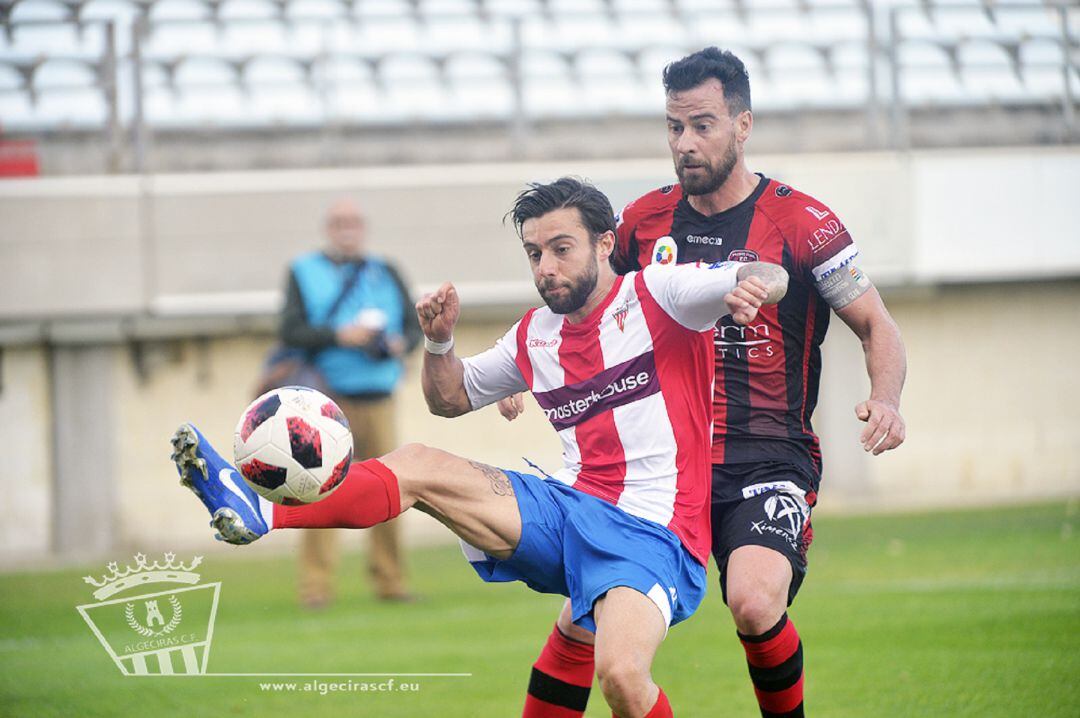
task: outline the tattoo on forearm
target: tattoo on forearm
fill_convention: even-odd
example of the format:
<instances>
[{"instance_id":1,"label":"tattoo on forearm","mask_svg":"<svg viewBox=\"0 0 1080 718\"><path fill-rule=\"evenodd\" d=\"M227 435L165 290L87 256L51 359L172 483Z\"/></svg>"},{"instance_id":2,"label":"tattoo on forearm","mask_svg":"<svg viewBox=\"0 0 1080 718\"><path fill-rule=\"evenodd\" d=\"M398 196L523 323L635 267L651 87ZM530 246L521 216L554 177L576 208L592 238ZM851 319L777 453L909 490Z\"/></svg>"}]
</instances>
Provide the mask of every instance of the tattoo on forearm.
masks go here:
<instances>
[{"instance_id":1,"label":"tattoo on forearm","mask_svg":"<svg viewBox=\"0 0 1080 718\"><path fill-rule=\"evenodd\" d=\"M816 287L820 295L834 310L838 310L850 304L868 291L872 286L868 277L856 265L848 265L832 272L816 282Z\"/></svg>"},{"instance_id":2,"label":"tattoo on forearm","mask_svg":"<svg viewBox=\"0 0 1080 718\"><path fill-rule=\"evenodd\" d=\"M500 470L492 466L470 460L469 464L483 474L490 482L493 493L500 496L513 496L514 493L512 484L508 476Z\"/></svg>"},{"instance_id":3,"label":"tattoo on forearm","mask_svg":"<svg viewBox=\"0 0 1080 718\"><path fill-rule=\"evenodd\" d=\"M778 302L785 296L788 285L788 272L779 265L766 262L751 262L741 265L737 274L737 279L741 281L750 277L757 277L764 283L769 294L765 301L766 304L774 304Z\"/></svg>"}]
</instances>

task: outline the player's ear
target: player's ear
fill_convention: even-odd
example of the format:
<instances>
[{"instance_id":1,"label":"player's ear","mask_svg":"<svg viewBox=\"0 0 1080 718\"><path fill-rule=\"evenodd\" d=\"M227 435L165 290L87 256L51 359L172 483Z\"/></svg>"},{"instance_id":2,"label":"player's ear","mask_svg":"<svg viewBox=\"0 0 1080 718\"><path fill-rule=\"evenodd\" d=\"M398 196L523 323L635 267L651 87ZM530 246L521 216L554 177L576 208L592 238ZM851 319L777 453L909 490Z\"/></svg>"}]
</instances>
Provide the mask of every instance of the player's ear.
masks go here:
<instances>
[{"instance_id":1,"label":"player's ear","mask_svg":"<svg viewBox=\"0 0 1080 718\"><path fill-rule=\"evenodd\" d=\"M608 261L609 257L613 254L616 243L615 233L609 230L600 235L597 241L597 250L598 258L601 263Z\"/></svg>"},{"instance_id":2,"label":"player's ear","mask_svg":"<svg viewBox=\"0 0 1080 718\"><path fill-rule=\"evenodd\" d=\"M753 116L751 110L744 110L737 116L735 121L736 129L736 138L741 143L747 142L752 132L753 120Z\"/></svg>"}]
</instances>

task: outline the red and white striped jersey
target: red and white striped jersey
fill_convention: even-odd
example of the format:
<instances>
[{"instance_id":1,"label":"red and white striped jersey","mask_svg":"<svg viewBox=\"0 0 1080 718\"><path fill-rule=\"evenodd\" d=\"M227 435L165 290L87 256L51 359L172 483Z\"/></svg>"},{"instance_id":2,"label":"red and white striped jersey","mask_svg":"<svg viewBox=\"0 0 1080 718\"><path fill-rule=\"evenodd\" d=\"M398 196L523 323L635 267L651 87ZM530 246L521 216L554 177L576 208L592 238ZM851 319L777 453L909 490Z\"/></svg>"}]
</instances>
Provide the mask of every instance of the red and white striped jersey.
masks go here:
<instances>
[{"instance_id":1,"label":"red and white striped jersey","mask_svg":"<svg viewBox=\"0 0 1080 718\"><path fill-rule=\"evenodd\" d=\"M473 410L528 388L562 440L564 465L553 478L614 504L633 515L668 526L703 565L710 550L711 431L714 354L712 331L719 318L728 312L722 297L736 286L737 263L650 265L641 271L618 277L607 297L588 317L576 324L544 307L528 311L492 349L464 360L464 384Z\"/></svg>"}]
</instances>

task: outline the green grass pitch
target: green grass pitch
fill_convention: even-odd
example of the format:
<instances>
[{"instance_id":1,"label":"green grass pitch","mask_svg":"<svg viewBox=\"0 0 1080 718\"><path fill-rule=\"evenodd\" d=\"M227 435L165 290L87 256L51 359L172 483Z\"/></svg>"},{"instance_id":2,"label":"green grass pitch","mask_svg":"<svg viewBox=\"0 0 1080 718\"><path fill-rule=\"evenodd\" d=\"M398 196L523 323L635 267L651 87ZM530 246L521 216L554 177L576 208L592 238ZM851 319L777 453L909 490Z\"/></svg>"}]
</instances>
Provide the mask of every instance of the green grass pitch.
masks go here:
<instances>
[{"instance_id":1,"label":"green grass pitch","mask_svg":"<svg viewBox=\"0 0 1080 718\"><path fill-rule=\"evenodd\" d=\"M295 603L295 566L290 558L213 557L204 562L202 579L224 582L208 670L212 672L465 672L472 677L404 678L419 690L387 693L303 691L303 677L294 692L266 691L259 684L288 680L235 677L123 678L73 608L92 600L81 576L100 568L0 575L0 716L245 716L498 717L519 715L529 668L557 613L562 598L533 594L522 585L484 585L473 575L454 546L417 551L409 558L415 586L425 600L409 607L374 603L361 574L361 557L345 557L339 603L319 614L300 612ZM901 515L816 518L810 575L791 613L803 637L808 667L807 708L812 716L1059 716L1080 717L1080 546L1076 532L1080 508L1076 501L1035 506ZM757 716L743 658L710 568L710 593L695 618L673 629L655 662L655 673L679 716ZM587 716L610 716L598 690L594 689Z\"/></svg>"}]
</instances>

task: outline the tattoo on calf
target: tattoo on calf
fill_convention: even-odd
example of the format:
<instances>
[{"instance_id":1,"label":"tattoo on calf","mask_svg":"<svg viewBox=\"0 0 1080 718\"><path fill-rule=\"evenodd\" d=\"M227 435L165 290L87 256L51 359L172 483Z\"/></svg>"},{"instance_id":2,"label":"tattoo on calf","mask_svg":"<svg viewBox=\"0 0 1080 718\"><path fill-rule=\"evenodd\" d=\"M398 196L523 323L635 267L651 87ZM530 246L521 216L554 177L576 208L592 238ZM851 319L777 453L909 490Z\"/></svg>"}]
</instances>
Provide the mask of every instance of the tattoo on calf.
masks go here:
<instances>
[{"instance_id":1,"label":"tattoo on calf","mask_svg":"<svg viewBox=\"0 0 1080 718\"><path fill-rule=\"evenodd\" d=\"M469 464L482 473L490 482L493 493L500 496L513 496L514 493L512 484L508 476L500 470L492 466L470 460Z\"/></svg>"}]
</instances>

